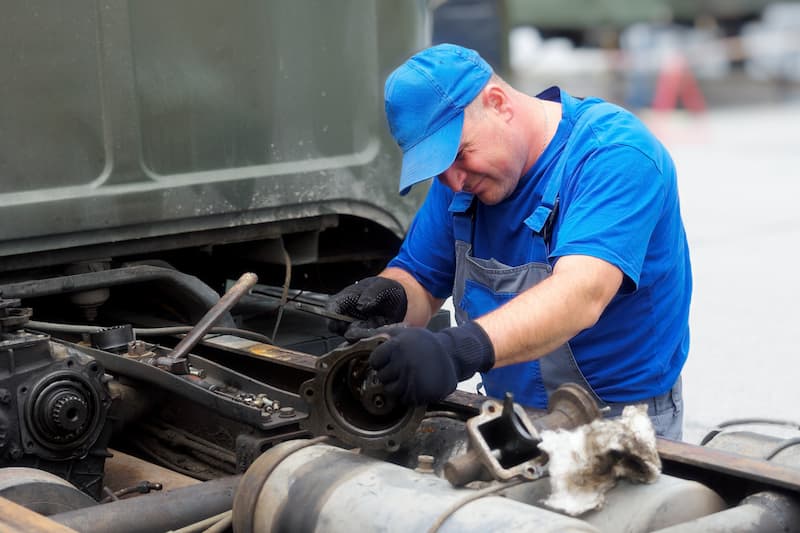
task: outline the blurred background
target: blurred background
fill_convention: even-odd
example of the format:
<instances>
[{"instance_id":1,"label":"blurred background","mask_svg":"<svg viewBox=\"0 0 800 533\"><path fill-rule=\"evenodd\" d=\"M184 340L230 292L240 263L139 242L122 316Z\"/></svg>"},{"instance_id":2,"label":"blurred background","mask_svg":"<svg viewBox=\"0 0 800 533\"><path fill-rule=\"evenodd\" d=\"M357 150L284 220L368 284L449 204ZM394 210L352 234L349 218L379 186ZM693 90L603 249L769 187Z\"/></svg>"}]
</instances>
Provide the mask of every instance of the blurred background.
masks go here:
<instances>
[{"instance_id":1,"label":"blurred background","mask_svg":"<svg viewBox=\"0 0 800 533\"><path fill-rule=\"evenodd\" d=\"M477 49L511 84L532 95L554 84L577 96L600 96L636 112L670 150L678 168L683 214L690 244L695 284L691 316L692 346L684 373L685 441L697 443L718 424L734 421L757 421L759 431L796 434L800 420L800 352L798 348L800 280L800 125L800 2L773 2L762 0L452 0L433 2L433 43L450 42ZM474 390L475 378L461 387Z\"/></svg>"}]
</instances>

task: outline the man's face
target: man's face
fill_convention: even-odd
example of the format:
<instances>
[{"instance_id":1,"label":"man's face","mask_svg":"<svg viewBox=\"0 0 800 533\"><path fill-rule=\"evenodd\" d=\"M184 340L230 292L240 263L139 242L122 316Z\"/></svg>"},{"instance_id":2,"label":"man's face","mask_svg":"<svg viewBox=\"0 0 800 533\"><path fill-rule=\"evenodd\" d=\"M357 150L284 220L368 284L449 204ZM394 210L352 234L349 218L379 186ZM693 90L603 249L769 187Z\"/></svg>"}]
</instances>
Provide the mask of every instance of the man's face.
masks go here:
<instances>
[{"instance_id":1,"label":"man's face","mask_svg":"<svg viewBox=\"0 0 800 533\"><path fill-rule=\"evenodd\" d=\"M524 170L525 158L515 152L510 126L502 117L490 110L466 113L458 153L452 165L437 178L454 192L468 192L473 194L485 205L494 205L505 199L514 191Z\"/></svg>"}]
</instances>

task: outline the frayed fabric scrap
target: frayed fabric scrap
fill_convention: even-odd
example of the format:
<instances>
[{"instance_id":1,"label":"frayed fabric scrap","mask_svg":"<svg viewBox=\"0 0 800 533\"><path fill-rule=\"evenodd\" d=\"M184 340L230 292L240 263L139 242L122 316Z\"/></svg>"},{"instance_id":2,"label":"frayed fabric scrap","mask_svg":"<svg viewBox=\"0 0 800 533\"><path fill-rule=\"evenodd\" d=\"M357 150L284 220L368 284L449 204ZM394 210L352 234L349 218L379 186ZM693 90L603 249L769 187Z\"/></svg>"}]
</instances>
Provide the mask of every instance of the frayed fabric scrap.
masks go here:
<instances>
[{"instance_id":1,"label":"frayed fabric scrap","mask_svg":"<svg viewBox=\"0 0 800 533\"><path fill-rule=\"evenodd\" d=\"M653 483L661 472L661 462L657 452L655 432L644 405L625 406L620 418L607 420L601 419L572 430L543 431L539 447L550 456L548 464L551 492L544 505L574 516L602 507L605 500L605 493L616 484L617 479L624 478L639 483Z\"/></svg>"}]
</instances>

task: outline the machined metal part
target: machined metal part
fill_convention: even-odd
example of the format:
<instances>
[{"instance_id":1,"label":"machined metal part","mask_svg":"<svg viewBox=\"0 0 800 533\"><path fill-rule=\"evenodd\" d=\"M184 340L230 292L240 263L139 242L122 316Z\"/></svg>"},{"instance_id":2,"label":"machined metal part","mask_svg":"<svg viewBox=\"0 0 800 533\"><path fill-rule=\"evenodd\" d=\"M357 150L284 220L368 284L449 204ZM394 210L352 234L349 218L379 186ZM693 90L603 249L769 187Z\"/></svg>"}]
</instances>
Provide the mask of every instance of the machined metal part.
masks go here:
<instances>
[{"instance_id":1,"label":"machined metal part","mask_svg":"<svg viewBox=\"0 0 800 533\"><path fill-rule=\"evenodd\" d=\"M21 442L23 451L46 459L61 460L83 457L98 438L103 429L106 413L110 405L110 398L103 382L104 369L100 363L76 350L68 350L63 353L52 351L48 337L22 332L0 343L0 360L8 358L11 368L18 367L16 372L7 376L3 384L15 390ZM13 365L14 356L27 364L23 365ZM9 444L0 439L0 444Z\"/></svg>"},{"instance_id":2,"label":"machined metal part","mask_svg":"<svg viewBox=\"0 0 800 533\"><path fill-rule=\"evenodd\" d=\"M551 395L548 402L547 415L531 419L531 424L540 432L547 430L564 429L571 429L591 422L596 419L600 418L602 414L599 407L591 394L579 385L572 383L567 383L558 387Z\"/></svg>"},{"instance_id":3,"label":"machined metal part","mask_svg":"<svg viewBox=\"0 0 800 533\"><path fill-rule=\"evenodd\" d=\"M14 331L24 326L29 320L32 315L32 309L20 307L21 301L16 298L7 299L0 297L0 333ZM0 296L2 296L2 291L0 291Z\"/></svg>"},{"instance_id":4,"label":"machined metal part","mask_svg":"<svg viewBox=\"0 0 800 533\"><path fill-rule=\"evenodd\" d=\"M544 474L548 457L538 447L540 430L561 428L570 429L589 422L600 416L599 408L587 391L574 384L565 384L555 391L551 397L547 415L538 419L535 426L521 406L513 402L513 396L508 392L503 403L488 399L482 406L480 414L466 422L469 445L467 452L452 459L445 464L444 471L445 477L455 486L462 486L472 481L493 479L508 480L519 478L531 480L539 478Z\"/></svg>"},{"instance_id":5,"label":"machined metal part","mask_svg":"<svg viewBox=\"0 0 800 533\"><path fill-rule=\"evenodd\" d=\"M214 362L192 355L187 358L190 368L202 369L206 374L206 378L200 378L190 373L183 375L176 375L149 364L143 364L139 359L118 355L88 347L75 345L66 341L53 341L58 345L84 352L99 361L107 371L149 383L214 411L222 416L262 429L272 429L279 426L289 425L306 416L302 402L298 396L290 392L275 388L228 369ZM294 417L277 417L266 408L271 406L263 401L263 397L269 399L274 407L274 401L283 406L291 406L295 408ZM164 352L162 348L151 345L149 351L158 356ZM262 402L246 401L247 398L257 398L262 395Z\"/></svg>"},{"instance_id":6,"label":"machined metal part","mask_svg":"<svg viewBox=\"0 0 800 533\"><path fill-rule=\"evenodd\" d=\"M32 466L59 476L95 499L100 495L106 449L112 427L107 422L107 413L111 404L103 366L97 361L81 352L56 345L45 335L32 334L22 330L0 335L0 466L13 467Z\"/></svg>"},{"instance_id":7,"label":"machined metal part","mask_svg":"<svg viewBox=\"0 0 800 533\"><path fill-rule=\"evenodd\" d=\"M100 433L107 409L110 404L109 398L96 376L92 376L92 371L77 372L65 365L65 369L53 371L37 381L30 387L20 387L19 393L23 402L27 433L23 431L31 440L27 440L25 446L30 451L36 449L40 454L47 453L59 454L64 453L82 455L86 452L85 446L92 443ZM103 371L98 364L94 363L94 375ZM42 447L37 449L36 444Z\"/></svg>"},{"instance_id":8,"label":"machined metal part","mask_svg":"<svg viewBox=\"0 0 800 533\"><path fill-rule=\"evenodd\" d=\"M92 346L98 349L109 351L123 351L128 348L129 344L135 341L133 329L131 325L127 324L126 325L112 326L90 334L89 338Z\"/></svg>"},{"instance_id":9,"label":"machined metal part","mask_svg":"<svg viewBox=\"0 0 800 533\"><path fill-rule=\"evenodd\" d=\"M316 361L316 377L303 383L300 388L301 396L310 404L310 415L307 421L308 429L315 435L331 435L350 445L370 449L383 449L394 451L413 436L424 416L426 408L422 406L409 406L398 403L386 395L367 361L373 350L388 338L384 335L377 335L334 350Z\"/></svg>"},{"instance_id":10,"label":"machined metal part","mask_svg":"<svg viewBox=\"0 0 800 533\"><path fill-rule=\"evenodd\" d=\"M455 486L462 486L472 481L493 479L508 480L519 476L531 480L543 476L546 457L538 448L539 435L520 406L514 403L512 395L508 393L503 403L492 400L485 401L479 414L466 422L469 446L468 452L452 459L446 463L444 469L445 477Z\"/></svg>"}]
</instances>

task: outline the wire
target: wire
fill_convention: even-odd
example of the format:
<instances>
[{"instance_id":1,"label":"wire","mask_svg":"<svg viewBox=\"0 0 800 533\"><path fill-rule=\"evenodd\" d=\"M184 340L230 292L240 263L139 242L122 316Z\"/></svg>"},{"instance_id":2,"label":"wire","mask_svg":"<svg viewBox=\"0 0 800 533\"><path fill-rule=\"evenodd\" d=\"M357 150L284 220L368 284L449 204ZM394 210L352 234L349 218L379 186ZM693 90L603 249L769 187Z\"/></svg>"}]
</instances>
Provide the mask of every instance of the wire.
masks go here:
<instances>
[{"instance_id":1,"label":"wire","mask_svg":"<svg viewBox=\"0 0 800 533\"><path fill-rule=\"evenodd\" d=\"M484 497L515 486L528 481L527 479L513 479L507 481L497 482L482 489L476 490L464 498L461 498L445 510L429 528L428 533L437 533L441 527L450 517L467 504Z\"/></svg>"},{"instance_id":2,"label":"wire","mask_svg":"<svg viewBox=\"0 0 800 533\"><path fill-rule=\"evenodd\" d=\"M232 524L233 520L232 509L228 514L218 521L217 523L206 529L204 533L221 533L228 530Z\"/></svg>"},{"instance_id":3,"label":"wire","mask_svg":"<svg viewBox=\"0 0 800 533\"><path fill-rule=\"evenodd\" d=\"M291 272L292 268L291 257L283 244L283 240L281 238L281 250L283 254L285 267L285 278L281 297L275 324L273 329L272 336L273 339L277 338L277 333L283 315L283 311L288 299L289 288L291 281Z\"/></svg>"},{"instance_id":4,"label":"wire","mask_svg":"<svg viewBox=\"0 0 800 533\"><path fill-rule=\"evenodd\" d=\"M725 421L719 424L713 429L708 432L700 441L700 445L704 446L719 434L726 428L733 426L750 425L770 425L788 427L800 430L800 424L794 421L776 419L760 418L744 418Z\"/></svg>"},{"instance_id":5,"label":"wire","mask_svg":"<svg viewBox=\"0 0 800 533\"><path fill-rule=\"evenodd\" d=\"M250 292L257 295L280 300L280 296L283 292L283 285L278 290L278 294L276 295L275 291L271 291L269 286L257 286ZM303 289L291 289L287 292L291 293L287 301L298 301L296 300L306 301L309 303L318 303L305 296L306 291Z\"/></svg>"},{"instance_id":6,"label":"wire","mask_svg":"<svg viewBox=\"0 0 800 533\"><path fill-rule=\"evenodd\" d=\"M209 330L209 333L235 335L244 338L268 344L274 344L273 339L266 335L238 328L218 327L214 327ZM178 334L187 332L191 330L193 326L172 326L174 327L152 328L134 328L134 333L138 336L152 336Z\"/></svg>"},{"instance_id":7,"label":"wire","mask_svg":"<svg viewBox=\"0 0 800 533\"><path fill-rule=\"evenodd\" d=\"M772 460L777 454L786 449L800 444L800 438L794 438L788 439L778 445L769 452L768 452L764 458L766 460Z\"/></svg>"},{"instance_id":8,"label":"wire","mask_svg":"<svg viewBox=\"0 0 800 533\"><path fill-rule=\"evenodd\" d=\"M37 330L53 332L66 333L89 334L101 332L109 328L99 326L66 324L37 321L30 321L25 324L26 328ZM267 344L274 344L273 339L268 336L259 333L237 328L221 327L214 327L209 330L208 334L226 334L233 335ZM192 330L194 326L169 326L171 327L151 328L133 328L134 334L138 337L169 335L186 333Z\"/></svg>"},{"instance_id":9,"label":"wire","mask_svg":"<svg viewBox=\"0 0 800 533\"><path fill-rule=\"evenodd\" d=\"M208 531L216 525L229 519L232 515L232 509L224 512L183 527L179 529L172 530L168 533L198 533L204 531ZM230 522L226 522L224 526L230 525ZM224 531L224 529L219 530L213 530L214 531Z\"/></svg>"},{"instance_id":10,"label":"wire","mask_svg":"<svg viewBox=\"0 0 800 533\"><path fill-rule=\"evenodd\" d=\"M800 429L800 425L798 422L794 421L775 419L761 418L743 418L741 419L735 419L723 422L716 427L721 428L737 425L762 424L767 425L776 425L790 427L794 429Z\"/></svg>"}]
</instances>

